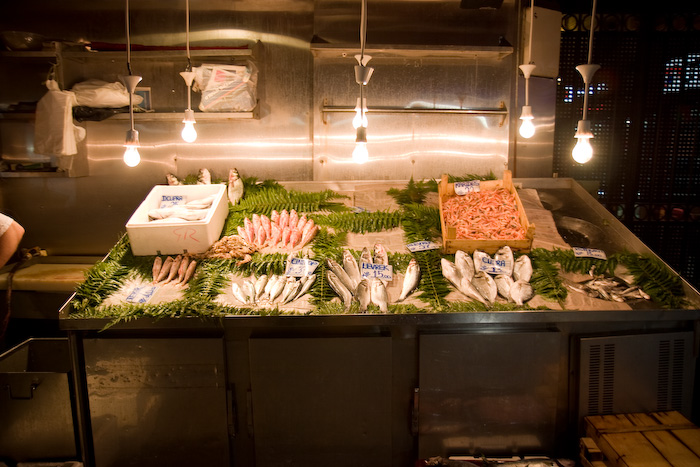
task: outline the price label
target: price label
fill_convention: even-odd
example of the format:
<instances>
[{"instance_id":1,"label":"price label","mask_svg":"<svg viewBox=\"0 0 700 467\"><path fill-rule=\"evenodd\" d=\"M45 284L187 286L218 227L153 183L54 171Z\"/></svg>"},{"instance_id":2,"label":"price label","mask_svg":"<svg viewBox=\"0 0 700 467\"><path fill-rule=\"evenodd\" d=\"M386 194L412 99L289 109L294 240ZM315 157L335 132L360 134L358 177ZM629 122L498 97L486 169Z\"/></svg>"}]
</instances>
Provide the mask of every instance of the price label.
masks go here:
<instances>
[{"instance_id":1,"label":"price label","mask_svg":"<svg viewBox=\"0 0 700 467\"><path fill-rule=\"evenodd\" d=\"M299 277L307 276L313 274L320 262L309 259L303 258L291 258L291 260L287 262L285 274L286 276Z\"/></svg>"},{"instance_id":2,"label":"price label","mask_svg":"<svg viewBox=\"0 0 700 467\"><path fill-rule=\"evenodd\" d=\"M574 255L577 257L587 257L604 260L608 260L605 252L601 250L597 249L577 247L573 247Z\"/></svg>"},{"instance_id":3,"label":"price label","mask_svg":"<svg viewBox=\"0 0 700 467\"><path fill-rule=\"evenodd\" d=\"M484 271L491 275L506 274L511 271L513 266L510 261L502 260L501 259L497 260L489 256L482 256L475 264L475 269L479 271Z\"/></svg>"},{"instance_id":4,"label":"price label","mask_svg":"<svg viewBox=\"0 0 700 467\"><path fill-rule=\"evenodd\" d=\"M161 208L168 208L182 205L186 203L186 196L182 195L162 195L159 207Z\"/></svg>"},{"instance_id":5,"label":"price label","mask_svg":"<svg viewBox=\"0 0 700 467\"><path fill-rule=\"evenodd\" d=\"M125 302L143 304L148 302L153 295L157 287L155 286L135 286L131 291L127 297Z\"/></svg>"},{"instance_id":6,"label":"price label","mask_svg":"<svg viewBox=\"0 0 700 467\"><path fill-rule=\"evenodd\" d=\"M415 252L433 250L439 249L440 245L434 242L428 241L421 241L408 244L407 247L411 252Z\"/></svg>"},{"instance_id":7,"label":"price label","mask_svg":"<svg viewBox=\"0 0 700 467\"><path fill-rule=\"evenodd\" d=\"M480 180L473 180L472 181L456 182L454 185L455 193L458 195L464 195L469 193L478 192L480 191Z\"/></svg>"},{"instance_id":8,"label":"price label","mask_svg":"<svg viewBox=\"0 0 700 467\"><path fill-rule=\"evenodd\" d=\"M376 277L383 281L390 282L393 280L393 268L391 265L375 264L362 262L360 265L360 270L362 278L372 279Z\"/></svg>"}]
</instances>

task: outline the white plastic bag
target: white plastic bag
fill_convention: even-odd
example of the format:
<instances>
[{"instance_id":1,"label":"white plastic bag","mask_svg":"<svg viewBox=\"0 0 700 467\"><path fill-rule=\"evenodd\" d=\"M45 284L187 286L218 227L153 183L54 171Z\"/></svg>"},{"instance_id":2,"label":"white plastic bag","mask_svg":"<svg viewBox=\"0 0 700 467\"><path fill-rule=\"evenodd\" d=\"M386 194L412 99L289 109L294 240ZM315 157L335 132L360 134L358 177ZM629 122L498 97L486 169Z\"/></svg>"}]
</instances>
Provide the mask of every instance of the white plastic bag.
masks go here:
<instances>
[{"instance_id":1,"label":"white plastic bag","mask_svg":"<svg viewBox=\"0 0 700 467\"><path fill-rule=\"evenodd\" d=\"M257 69L251 61L246 65L232 65L204 64L199 67L193 67L195 77L193 91L201 91L201 100L198 108L204 112L220 111L239 112L253 111L257 102Z\"/></svg>"},{"instance_id":2,"label":"white plastic bag","mask_svg":"<svg viewBox=\"0 0 700 467\"><path fill-rule=\"evenodd\" d=\"M75 84L72 89L76 96L77 100L77 105L96 108L119 108L129 105L129 93L123 84L119 82L107 82L96 79L92 79ZM135 94L133 97L133 104L136 105L142 103L143 97Z\"/></svg>"},{"instance_id":3,"label":"white plastic bag","mask_svg":"<svg viewBox=\"0 0 700 467\"><path fill-rule=\"evenodd\" d=\"M73 124L72 109L76 102L75 94L70 91L61 91L56 81L49 80L45 83L49 91L38 101L35 118L34 149L35 154L50 155L73 155L77 153L77 142L82 141L86 135L86 129Z\"/></svg>"}]
</instances>

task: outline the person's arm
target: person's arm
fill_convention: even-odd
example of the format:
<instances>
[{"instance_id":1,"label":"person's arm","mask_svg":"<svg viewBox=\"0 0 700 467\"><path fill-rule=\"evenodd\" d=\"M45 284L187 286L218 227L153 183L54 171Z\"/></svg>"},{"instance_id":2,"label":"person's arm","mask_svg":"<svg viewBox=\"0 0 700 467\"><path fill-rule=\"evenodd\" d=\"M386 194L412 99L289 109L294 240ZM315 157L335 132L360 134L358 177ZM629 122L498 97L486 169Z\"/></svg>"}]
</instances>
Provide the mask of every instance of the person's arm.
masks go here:
<instances>
[{"instance_id":1,"label":"person's arm","mask_svg":"<svg viewBox=\"0 0 700 467\"><path fill-rule=\"evenodd\" d=\"M24 228L18 223L13 220L6 232L0 237L0 267L2 267L6 264L16 251L25 232Z\"/></svg>"}]
</instances>

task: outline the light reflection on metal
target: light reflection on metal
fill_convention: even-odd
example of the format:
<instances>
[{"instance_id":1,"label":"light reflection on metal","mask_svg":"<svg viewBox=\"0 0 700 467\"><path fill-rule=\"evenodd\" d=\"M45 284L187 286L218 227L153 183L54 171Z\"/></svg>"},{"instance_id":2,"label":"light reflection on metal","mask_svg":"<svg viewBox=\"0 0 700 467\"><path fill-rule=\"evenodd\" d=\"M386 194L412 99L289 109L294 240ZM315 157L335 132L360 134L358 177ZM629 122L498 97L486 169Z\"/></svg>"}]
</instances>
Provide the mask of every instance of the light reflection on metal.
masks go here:
<instances>
[{"instance_id":1,"label":"light reflection on metal","mask_svg":"<svg viewBox=\"0 0 700 467\"><path fill-rule=\"evenodd\" d=\"M454 114L474 116L502 116L499 126L503 125L505 119L509 113L504 103L502 101L498 108L472 108L468 109L462 108L421 108L383 107L379 106L366 109L366 113L401 114ZM357 108L346 106L330 106L324 105L321 109L323 116L323 122L327 123L326 113L338 113L355 112Z\"/></svg>"}]
</instances>

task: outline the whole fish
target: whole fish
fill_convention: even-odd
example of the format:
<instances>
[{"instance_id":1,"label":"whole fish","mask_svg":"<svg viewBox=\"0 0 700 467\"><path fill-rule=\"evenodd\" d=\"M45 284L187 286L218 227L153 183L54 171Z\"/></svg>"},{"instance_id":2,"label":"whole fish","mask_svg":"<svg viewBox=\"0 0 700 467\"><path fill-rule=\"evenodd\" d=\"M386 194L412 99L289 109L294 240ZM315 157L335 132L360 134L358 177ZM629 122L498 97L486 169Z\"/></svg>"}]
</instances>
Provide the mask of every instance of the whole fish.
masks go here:
<instances>
[{"instance_id":1,"label":"whole fish","mask_svg":"<svg viewBox=\"0 0 700 467\"><path fill-rule=\"evenodd\" d=\"M496 283L498 294L502 297L509 301L512 301L510 290L514 282L512 277L504 274L499 274L494 277L494 282Z\"/></svg>"},{"instance_id":2,"label":"whole fish","mask_svg":"<svg viewBox=\"0 0 700 467\"><path fill-rule=\"evenodd\" d=\"M380 264L387 265L389 264L387 251L381 243L375 243L373 248L374 258L374 264Z\"/></svg>"},{"instance_id":3,"label":"whole fish","mask_svg":"<svg viewBox=\"0 0 700 467\"><path fill-rule=\"evenodd\" d=\"M211 175L209 170L205 168L200 168L198 172L197 183L198 185L205 184L211 184Z\"/></svg>"},{"instance_id":4,"label":"whole fish","mask_svg":"<svg viewBox=\"0 0 700 467\"><path fill-rule=\"evenodd\" d=\"M373 263L372 254L368 247L364 247L361 253L360 258L360 262L363 263L371 264Z\"/></svg>"},{"instance_id":5,"label":"whole fish","mask_svg":"<svg viewBox=\"0 0 700 467\"><path fill-rule=\"evenodd\" d=\"M530 283L522 280L518 280L513 283L510 289L511 297L516 304L521 305L530 300L534 295L534 291Z\"/></svg>"},{"instance_id":6,"label":"whole fish","mask_svg":"<svg viewBox=\"0 0 700 467\"><path fill-rule=\"evenodd\" d=\"M289 225L291 229L293 229L297 228L299 217L297 211L293 209L292 208L289 212Z\"/></svg>"},{"instance_id":7,"label":"whole fish","mask_svg":"<svg viewBox=\"0 0 700 467\"><path fill-rule=\"evenodd\" d=\"M294 277L291 276L287 278L285 286L283 290L281 300L282 304L290 303L296 296L301 287L300 282Z\"/></svg>"},{"instance_id":8,"label":"whole fish","mask_svg":"<svg viewBox=\"0 0 700 467\"><path fill-rule=\"evenodd\" d=\"M177 255L173 260L170 267L170 270L167 277L164 282L166 284L170 282L177 277L180 265L182 261L182 255Z\"/></svg>"},{"instance_id":9,"label":"whole fish","mask_svg":"<svg viewBox=\"0 0 700 467\"><path fill-rule=\"evenodd\" d=\"M471 298L480 302L487 306L490 304L487 301L476 288L473 283L465 278L461 278L458 289L462 294L469 298Z\"/></svg>"},{"instance_id":10,"label":"whole fish","mask_svg":"<svg viewBox=\"0 0 700 467\"><path fill-rule=\"evenodd\" d=\"M412 258L409 262L404 277L401 294L397 301L398 302L402 301L408 297L418 285L420 281L420 268L415 258Z\"/></svg>"},{"instance_id":11,"label":"whole fish","mask_svg":"<svg viewBox=\"0 0 700 467\"><path fill-rule=\"evenodd\" d=\"M312 275L302 277L300 281L301 287L295 299L295 300L301 297L308 292L314 283L316 278L316 274L310 274Z\"/></svg>"},{"instance_id":12,"label":"whole fish","mask_svg":"<svg viewBox=\"0 0 700 467\"><path fill-rule=\"evenodd\" d=\"M388 296L386 288L383 282L378 278L372 278L370 281L370 298L372 303L378 306L381 312L386 313L388 312Z\"/></svg>"},{"instance_id":13,"label":"whole fish","mask_svg":"<svg viewBox=\"0 0 700 467\"><path fill-rule=\"evenodd\" d=\"M306 214L304 214L300 217L296 227L298 229L303 233L303 230L305 226L308 221L308 219L306 216Z\"/></svg>"},{"instance_id":14,"label":"whole fish","mask_svg":"<svg viewBox=\"0 0 700 467\"><path fill-rule=\"evenodd\" d=\"M515 262L513 270L513 277L516 281L519 280L523 280L529 282L531 278L533 270L532 269L532 264L529 256L524 254L519 257Z\"/></svg>"},{"instance_id":15,"label":"whole fish","mask_svg":"<svg viewBox=\"0 0 700 467\"><path fill-rule=\"evenodd\" d=\"M350 308L353 298L352 294L334 272L330 269L326 271L327 280L331 288L340 298L344 305L346 310Z\"/></svg>"},{"instance_id":16,"label":"whole fish","mask_svg":"<svg viewBox=\"0 0 700 467\"><path fill-rule=\"evenodd\" d=\"M291 230L289 226L285 226L282 230L281 238L279 244L279 246L283 247L283 248L288 246L289 241L291 237Z\"/></svg>"},{"instance_id":17,"label":"whole fish","mask_svg":"<svg viewBox=\"0 0 700 467\"><path fill-rule=\"evenodd\" d=\"M241 288L246 296L247 296L250 303L255 303L255 286L254 282L250 279L245 279L242 284Z\"/></svg>"},{"instance_id":18,"label":"whole fish","mask_svg":"<svg viewBox=\"0 0 700 467\"><path fill-rule=\"evenodd\" d=\"M181 284L185 284L193 277L197 264L196 260L191 260L188 265L185 275L181 283Z\"/></svg>"},{"instance_id":19,"label":"whole fish","mask_svg":"<svg viewBox=\"0 0 700 467\"><path fill-rule=\"evenodd\" d=\"M176 186L183 185L183 184L174 174L170 173L169 173L167 174L166 175L166 179L169 186Z\"/></svg>"},{"instance_id":20,"label":"whole fish","mask_svg":"<svg viewBox=\"0 0 700 467\"><path fill-rule=\"evenodd\" d=\"M272 224L275 224L279 226L279 219L280 215L279 215L278 211L274 210L273 209L270 215L270 220Z\"/></svg>"},{"instance_id":21,"label":"whole fish","mask_svg":"<svg viewBox=\"0 0 700 467\"><path fill-rule=\"evenodd\" d=\"M248 302L248 298L245 293L241 288L239 284L235 282L233 282L231 286L232 291L233 295L236 299L237 300L243 304L247 304Z\"/></svg>"},{"instance_id":22,"label":"whole fish","mask_svg":"<svg viewBox=\"0 0 700 467\"><path fill-rule=\"evenodd\" d=\"M264 274L257 278L254 284L255 296L255 300L258 301L260 300L264 292L265 287L268 281L268 275Z\"/></svg>"},{"instance_id":23,"label":"whole fish","mask_svg":"<svg viewBox=\"0 0 700 467\"><path fill-rule=\"evenodd\" d=\"M348 250L343 250L342 258L344 271L346 272L351 282L350 285L349 290L355 290L361 279L360 269L356 260L353 254Z\"/></svg>"},{"instance_id":24,"label":"whole fish","mask_svg":"<svg viewBox=\"0 0 700 467\"><path fill-rule=\"evenodd\" d=\"M473 253L473 259L475 270L475 272L481 270L481 267L484 263L483 259L484 260L490 261L490 257L488 254L481 250L475 250Z\"/></svg>"},{"instance_id":25,"label":"whole fish","mask_svg":"<svg viewBox=\"0 0 700 467\"><path fill-rule=\"evenodd\" d=\"M471 281L474 275L475 271L474 263L472 257L465 252L461 250L457 250L455 254L455 265L461 276Z\"/></svg>"},{"instance_id":26,"label":"whole fish","mask_svg":"<svg viewBox=\"0 0 700 467\"><path fill-rule=\"evenodd\" d=\"M267 281L263 290L263 294L261 295L261 299L264 300L270 300L270 293L273 286L279 279L280 277L279 275L273 274L273 275L269 277Z\"/></svg>"},{"instance_id":27,"label":"whole fish","mask_svg":"<svg viewBox=\"0 0 700 467\"><path fill-rule=\"evenodd\" d=\"M279 297L283 290L286 284L285 276L279 276L275 282L272 286L270 290L269 297L269 302L274 302Z\"/></svg>"},{"instance_id":28,"label":"whole fish","mask_svg":"<svg viewBox=\"0 0 700 467\"><path fill-rule=\"evenodd\" d=\"M152 267L152 275L154 284L156 282L159 275L159 273L163 265L163 261L161 257L160 256L156 256Z\"/></svg>"},{"instance_id":29,"label":"whole fish","mask_svg":"<svg viewBox=\"0 0 700 467\"><path fill-rule=\"evenodd\" d=\"M244 185L242 180L236 168L234 168L229 171L227 192L228 198L232 205L237 205L243 197L244 191Z\"/></svg>"},{"instance_id":30,"label":"whole fish","mask_svg":"<svg viewBox=\"0 0 700 467\"><path fill-rule=\"evenodd\" d=\"M252 244L253 243L255 242L256 237L256 233L255 228L252 221L248 218L244 218L244 229L246 233L246 237L248 242Z\"/></svg>"},{"instance_id":31,"label":"whole fish","mask_svg":"<svg viewBox=\"0 0 700 467\"><path fill-rule=\"evenodd\" d=\"M301 240L298 245L300 248L303 247L311 241L319 230L318 226L314 224L313 219L309 219L303 231ZM307 231L309 224L311 226Z\"/></svg>"},{"instance_id":32,"label":"whole fish","mask_svg":"<svg viewBox=\"0 0 700 467\"><path fill-rule=\"evenodd\" d=\"M496 284L494 280L490 275L483 271L479 271L475 273L475 274L471 282L477 290L489 303L489 305L494 303L497 296L497 288Z\"/></svg>"},{"instance_id":33,"label":"whole fish","mask_svg":"<svg viewBox=\"0 0 700 467\"><path fill-rule=\"evenodd\" d=\"M162 266L159 272L156 282L160 282L167 278L171 268L173 262L173 258L169 255L163 262Z\"/></svg>"},{"instance_id":34,"label":"whole fish","mask_svg":"<svg viewBox=\"0 0 700 467\"><path fill-rule=\"evenodd\" d=\"M215 199L216 195L211 195L206 197L198 199L192 200L183 205L189 209L207 209L211 207Z\"/></svg>"},{"instance_id":35,"label":"whole fish","mask_svg":"<svg viewBox=\"0 0 700 467\"><path fill-rule=\"evenodd\" d=\"M249 237L245 229L241 226L237 226L238 235L246 242L249 243L253 243Z\"/></svg>"},{"instance_id":36,"label":"whole fish","mask_svg":"<svg viewBox=\"0 0 700 467\"><path fill-rule=\"evenodd\" d=\"M348 291L354 291L355 287L353 280L352 280L344 269L341 265L331 258L327 258L327 262L328 266L333 273L338 278Z\"/></svg>"},{"instance_id":37,"label":"whole fish","mask_svg":"<svg viewBox=\"0 0 700 467\"><path fill-rule=\"evenodd\" d=\"M291 248L293 248L298 245L301 240L302 233L299 229L290 227L291 231L289 242L287 246Z\"/></svg>"},{"instance_id":38,"label":"whole fish","mask_svg":"<svg viewBox=\"0 0 700 467\"><path fill-rule=\"evenodd\" d=\"M359 311L362 313L366 313L368 306L371 302L371 298L370 283L367 278L363 278L359 283L354 293L354 298L358 301L360 306Z\"/></svg>"},{"instance_id":39,"label":"whole fish","mask_svg":"<svg viewBox=\"0 0 700 467\"><path fill-rule=\"evenodd\" d=\"M497 250L493 257L497 262L497 264L501 265L502 273L508 275L512 275L514 266L514 256L511 248L507 244Z\"/></svg>"},{"instance_id":40,"label":"whole fish","mask_svg":"<svg viewBox=\"0 0 700 467\"><path fill-rule=\"evenodd\" d=\"M280 214L279 220L279 224L280 228L284 229L285 227L289 227L289 213L285 208Z\"/></svg>"},{"instance_id":41,"label":"whole fish","mask_svg":"<svg viewBox=\"0 0 700 467\"><path fill-rule=\"evenodd\" d=\"M277 245L278 244L280 240L282 235L282 231L278 226L276 223L271 223L271 229L270 236L269 245L273 247Z\"/></svg>"},{"instance_id":42,"label":"whole fish","mask_svg":"<svg viewBox=\"0 0 700 467\"><path fill-rule=\"evenodd\" d=\"M454 263L445 258L441 258L441 267L443 276L457 289L459 290L460 284L462 278Z\"/></svg>"},{"instance_id":43,"label":"whole fish","mask_svg":"<svg viewBox=\"0 0 700 467\"><path fill-rule=\"evenodd\" d=\"M255 244L259 246L259 247L263 247L265 244L267 240L266 232L263 226L261 225L260 225L257 230L255 240Z\"/></svg>"}]
</instances>

